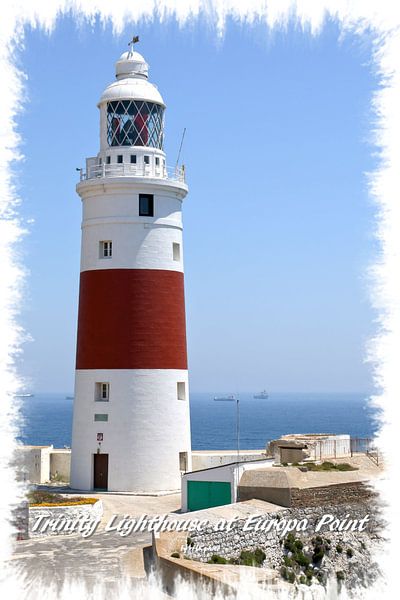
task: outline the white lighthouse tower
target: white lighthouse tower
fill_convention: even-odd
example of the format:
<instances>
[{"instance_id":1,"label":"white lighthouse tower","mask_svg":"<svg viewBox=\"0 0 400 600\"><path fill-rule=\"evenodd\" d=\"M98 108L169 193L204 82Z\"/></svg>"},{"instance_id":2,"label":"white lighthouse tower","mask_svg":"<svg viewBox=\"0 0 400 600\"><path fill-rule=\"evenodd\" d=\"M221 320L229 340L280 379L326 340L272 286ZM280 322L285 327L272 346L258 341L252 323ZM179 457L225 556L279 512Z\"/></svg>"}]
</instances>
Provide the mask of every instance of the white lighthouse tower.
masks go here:
<instances>
[{"instance_id":1,"label":"white lighthouse tower","mask_svg":"<svg viewBox=\"0 0 400 600\"><path fill-rule=\"evenodd\" d=\"M78 489L107 489L111 491L158 492L180 489L181 472L191 468L189 403L184 298L184 278L182 240L182 202L188 191L182 167L169 173L163 148L165 104L157 88L148 81L148 64L132 47L131 51L124 53L116 63L116 81L105 89L98 104L100 111L100 150L96 157L88 158L77 189L83 207L80 286L72 450L71 486Z\"/></svg>"}]
</instances>

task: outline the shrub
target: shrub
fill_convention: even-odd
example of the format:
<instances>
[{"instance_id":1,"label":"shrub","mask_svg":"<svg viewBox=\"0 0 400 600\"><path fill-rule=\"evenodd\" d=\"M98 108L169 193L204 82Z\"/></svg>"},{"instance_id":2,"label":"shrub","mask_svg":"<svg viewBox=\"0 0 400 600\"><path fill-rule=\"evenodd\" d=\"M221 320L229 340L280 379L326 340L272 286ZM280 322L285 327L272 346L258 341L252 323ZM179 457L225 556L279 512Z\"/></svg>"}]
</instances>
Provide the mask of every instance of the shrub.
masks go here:
<instances>
[{"instance_id":1,"label":"shrub","mask_svg":"<svg viewBox=\"0 0 400 600\"><path fill-rule=\"evenodd\" d=\"M255 561L256 559L257 564L261 565L265 560L266 559L266 555L262 549L261 548L257 548L254 553Z\"/></svg>"},{"instance_id":2,"label":"shrub","mask_svg":"<svg viewBox=\"0 0 400 600\"><path fill-rule=\"evenodd\" d=\"M347 556L350 558L352 558L354 554L354 551L350 548L349 547L346 551Z\"/></svg>"},{"instance_id":3,"label":"shrub","mask_svg":"<svg viewBox=\"0 0 400 600\"><path fill-rule=\"evenodd\" d=\"M305 570L305 574L307 578L307 579L311 580L313 576L314 573L312 569L310 568L306 568Z\"/></svg>"},{"instance_id":4,"label":"shrub","mask_svg":"<svg viewBox=\"0 0 400 600\"><path fill-rule=\"evenodd\" d=\"M260 566L264 561L266 557L265 553L258 547L254 552L248 551L243 550L240 554L240 564L247 566Z\"/></svg>"},{"instance_id":5,"label":"shrub","mask_svg":"<svg viewBox=\"0 0 400 600\"><path fill-rule=\"evenodd\" d=\"M289 569L287 576L287 581L290 583L294 583L296 579L296 577L294 571L290 570Z\"/></svg>"},{"instance_id":6,"label":"shrub","mask_svg":"<svg viewBox=\"0 0 400 600\"><path fill-rule=\"evenodd\" d=\"M336 550L338 553L342 553L343 551L343 547L340 545L336 545Z\"/></svg>"},{"instance_id":7,"label":"shrub","mask_svg":"<svg viewBox=\"0 0 400 600\"><path fill-rule=\"evenodd\" d=\"M173 552L171 555L171 557L176 558L180 558L180 556L179 552Z\"/></svg>"},{"instance_id":8,"label":"shrub","mask_svg":"<svg viewBox=\"0 0 400 600\"><path fill-rule=\"evenodd\" d=\"M343 571L338 571L337 570L336 575L338 581L343 581L345 579L345 575Z\"/></svg>"},{"instance_id":9,"label":"shrub","mask_svg":"<svg viewBox=\"0 0 400 600\"><path fill-rule=\"evenodd\" d=\"M321 547L316 547L312 556L312 561L313 563L317 563L321 561L324 556L325 553L323 548Z\"/></svg>"},{"instance_id":10,"label":"shrub","mask_svg":"<svg viewBox=\"0 0 400 600\"><path fill-rule=\"evenodd\" d=\"M311 562L310 558L306 556L303 552L299 552L294 555L294 559L298 565L303 567L307 567L309 566Z\"/></svg>"},{"instance_id":11,"label":"shrub","mask_svg":"<svg viewBox=\"0 0 400 600\"><path fill-rule=\"evenodd\" d=\"M286 556L284 556L283 560L285 565L288 567L292 567L293 565L293 561L290 557Z\"/></svg>"},{"instance_id":12,"label":"shrub","mask_svg":"<svg viewBox=\"0 0 400 600\"><path fill-rule=\"evenodd\" d=\"M213 555L212 555L210 560L208 560L208 563L211 564L227 564L228 561L223 557L219 555L215 554Z\"/></svg>"},{"instance_id":13,"label":"shrub","mask_svg":"<svg viewBox=\"0 0 400 600\"><path fill-rule=\"evenodd\" d=\"M306 584L307 578L303 575L301 575L299 579L299 582L302 584Z\"/></svg>"},{"instance_id":14,"label":"shrub","mask_svg":"<svg viewBox=\"0 0 400 600\"><path fill-rule=\"evenodd\" d=\"M299 550L302 550L303 548L303 543L300 539L296 539L294 543L296 548Z\"/></svg>"},{"instance_id":15,"label":"shrub","mask_svg":"<svg viewBox=\"0 0 400 600\"><path fill-rule=\"evenodd\" d=\"M317 537L316 535L315 541L317 544L321 544L323 543L323 539L322 537L318 535Z\"/></svg>"}]
</instances>

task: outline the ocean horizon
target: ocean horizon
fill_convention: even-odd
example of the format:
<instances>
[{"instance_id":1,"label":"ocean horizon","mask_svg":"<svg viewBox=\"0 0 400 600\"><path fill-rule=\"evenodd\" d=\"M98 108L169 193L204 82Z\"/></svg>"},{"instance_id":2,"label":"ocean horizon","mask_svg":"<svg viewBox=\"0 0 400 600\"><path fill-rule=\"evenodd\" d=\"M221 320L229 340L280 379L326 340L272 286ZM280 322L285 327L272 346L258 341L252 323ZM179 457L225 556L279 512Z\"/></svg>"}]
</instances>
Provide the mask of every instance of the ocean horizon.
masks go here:
<instances>
[{"instance_id":1,"label":"ocean horizon","mask_svg":"<svg viewBox=\"0 0 400 600\"><path fill-rule=\"evenodd\" d=\"M379 410L368 405L368 393L324 393L270 392L268 399L255 399L252 392L242 392L234 395L239 399L240 447L244 450L265 448L268 441L290 433L326 433L347 434L359 438L373 438L378 429L377 419ZM52 445L59 448L71 446L73 399L69 398L73 393L62 393L42 392L28 398L21 398L21 407L22 425L18 440L27 445ZM214 402L214 396L224 394L212 392L190 392L190 401L192 450L232 450L237 448L236 427L237 412L235 402Z\"/></svg>"}]
</instances>

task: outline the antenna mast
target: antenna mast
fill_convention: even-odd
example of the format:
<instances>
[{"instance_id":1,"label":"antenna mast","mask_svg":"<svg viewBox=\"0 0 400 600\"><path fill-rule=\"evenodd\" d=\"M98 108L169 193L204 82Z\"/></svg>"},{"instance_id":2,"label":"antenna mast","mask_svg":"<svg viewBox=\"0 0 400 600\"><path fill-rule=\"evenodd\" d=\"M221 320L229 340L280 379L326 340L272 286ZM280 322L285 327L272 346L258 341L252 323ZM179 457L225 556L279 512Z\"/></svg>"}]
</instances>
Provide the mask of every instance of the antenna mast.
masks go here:
<instances>
[{"instance_id":1,"label":"antenna mast","mask_svg":"<svg viewBox=\"0 0 400 600\"><path fill-rule=\"evenodd\" d=\"M180 145L176 162L175 169L176 170L178 166L180 156L186 131L186 126L183 131L183 132Z\"/></svg>"}]
</instances>

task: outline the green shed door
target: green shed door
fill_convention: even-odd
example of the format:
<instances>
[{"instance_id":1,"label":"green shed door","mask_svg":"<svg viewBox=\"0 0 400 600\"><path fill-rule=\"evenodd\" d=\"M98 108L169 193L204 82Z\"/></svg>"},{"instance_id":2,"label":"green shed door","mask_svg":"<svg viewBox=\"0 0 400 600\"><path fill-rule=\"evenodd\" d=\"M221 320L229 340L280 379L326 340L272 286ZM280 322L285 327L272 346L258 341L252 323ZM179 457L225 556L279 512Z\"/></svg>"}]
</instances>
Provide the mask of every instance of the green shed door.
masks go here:
<instances>
[{"instance_id":1,"label":"green shed door","mask_svg":"<svg viewBox=\"0 0 400 600\"><path fill-rule=\"evenodd\" d=\"M223 505L231 503L231 484L228 482L206 481L188 481L187 484L188 508L189 511L200 510L206 508Z\"/></svg>"}]
</instances>

